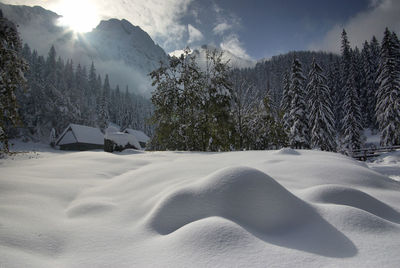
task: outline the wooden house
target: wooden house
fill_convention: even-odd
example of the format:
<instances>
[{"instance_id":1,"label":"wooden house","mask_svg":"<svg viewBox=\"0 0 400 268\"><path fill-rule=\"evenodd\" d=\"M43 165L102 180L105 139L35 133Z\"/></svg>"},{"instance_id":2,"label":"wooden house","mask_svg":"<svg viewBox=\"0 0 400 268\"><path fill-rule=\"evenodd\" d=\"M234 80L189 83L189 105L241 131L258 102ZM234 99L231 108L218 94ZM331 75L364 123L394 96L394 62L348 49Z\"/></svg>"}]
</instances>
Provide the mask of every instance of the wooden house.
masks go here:
<instances>
[{"instance_id":1,"label":"wooden house","mask_svg":"<svg viewBox=\"0 0 400 268\"><path fill-rule=\"evenodd\" d=\"M74 124L70 124L63 132L58 138L54 144L62 150L68 150L83 151L97 149L104 149L104 134L99 130L101 129L80 125Z\"/></svg>"}]
</instances>

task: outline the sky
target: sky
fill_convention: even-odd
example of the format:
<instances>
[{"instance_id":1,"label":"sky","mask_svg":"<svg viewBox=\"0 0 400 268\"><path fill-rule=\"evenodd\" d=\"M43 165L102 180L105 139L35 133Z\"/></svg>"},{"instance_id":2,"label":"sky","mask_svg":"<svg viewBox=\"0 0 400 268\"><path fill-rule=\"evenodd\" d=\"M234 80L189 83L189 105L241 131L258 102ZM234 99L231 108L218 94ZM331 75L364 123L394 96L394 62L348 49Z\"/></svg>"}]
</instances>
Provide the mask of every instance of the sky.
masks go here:
<instances>
[{"instance_id":1,"label":"sky","mask_svg":"<svg viewBox=\"0 0 400 268\"><path fill-rule=\"evenodd\" d=\"M335 52L339 52L340 33L344 27L349 35L350 42L354 45L361 46L364 41L370 39L374 35L381 40L385 26L396 32L400 32L400 1L395 0L248 0L112 0L0 0L6 3L14 4L39 5L44 7L64 16L64 22L80 30L87 31L96 26L101 19L115 18L128 20L133 24L141 27L168 53L182 49L188 45L193 48L206 44L222 48L244 59L255 60L265 58L295 50L321 50Z\"/></svg>"}]
</instances>

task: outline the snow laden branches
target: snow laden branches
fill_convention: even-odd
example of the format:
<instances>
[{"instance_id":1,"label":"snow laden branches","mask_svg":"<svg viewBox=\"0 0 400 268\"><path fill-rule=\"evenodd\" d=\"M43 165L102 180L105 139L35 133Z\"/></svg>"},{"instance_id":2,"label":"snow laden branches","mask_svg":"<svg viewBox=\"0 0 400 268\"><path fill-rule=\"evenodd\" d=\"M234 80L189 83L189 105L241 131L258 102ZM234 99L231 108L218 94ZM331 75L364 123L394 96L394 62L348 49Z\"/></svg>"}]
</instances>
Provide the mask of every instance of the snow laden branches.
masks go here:
<instances>
[{"instance_id":1,"label":"snow laden branches","mask_svg":"<svg viewBox=\"0 0 400 268\"><path fill-rule=\"evenodd\" d=\"M270 92L268 91L263 94L256 91L256 88L252 82L237 75L236 69L231 75L233 83L233 94L234 98L232 102L232 108L235 125L235 144L237 149L244 150L260 150L280 148L287 145L287 138L283 128L281 117L283 115L278 111L277 113L271 106Z\"/></svg>"},{"instance_id":2,"label":"snow laden branches","mask_svg":"<svg viewBox=\"0 0 400 268\"><path fill-rule=\"evenodd\" d=\"M306 79L303 74L302 66L299 60L295 58L292 64L291 80L289 88L289 93L291 96L291 102L287 105L290 109L288 121L288 125L290 125L289 134L289 143L292 148L301 149L309 149L309 130L307 114L306 93L304 84Z\"/></svg>"},{"instance_id":3,"label":"snow laden branches","mask_svg":"<svg viewBox=\"0 0 400 268\"><path fill-rule=\"evenodd\" d=\"M283 96L281 106L284 112L283 121L284 119L284 127L288 135L288 140L290 147L298 149L304 149L315 148L327 151L335 151L336 149L334 122L334 116L332 110L332 101L330 95L331 93L320 65L313 59L310 72L308 78L309 83L305 86L306 77L303 74L301 61L297 58L294 58L290 72L284 74L283 87Z\"/></svg>"},{"instance_id":4,"label":"snow laden branches","mask_svg":"<svg viewBox=\"0 0 400 268\"><path fill-rule=\"evenodd\" d=\"M8 152L9 149L8 144L8 128L11 126L16 126L19 120L16 92L20 87L24 87L26 83L24 72L28 69L27 64L21 56L22 44L15 25L10 21L3 17L1 10L0 11L0 147L0 152Z\"/></svg>"},{"instance_id":5,"label":"snow laden branches","mask_svg":"<svg viewBox=\"0 0 400 268\"><path fill-rule=\"evenodd\" d=\"M343 108L342 129L343 137L343 149L350 152L361 147L361 135L362 125L360 103L359 93L360 89L358 82L360 81L360 77L357 77L357 56L357 49L353 53L350 47L345 30L343 30L342 37L342 69L343 73L342 76L343 80L342 85L342 93L344 97L342 106Z\"/></svg>"},{"instance_id":6,"label":"snow laden branches","mask_svg":"<svg viewBox=\"0 0 400 268\"><path fill-rule=\"evenodd\" d=\"M327 85L325 76L323 75L323 71L314 58L309 76L309 82L307 86L307 90L309 98L309 119L311 135L311 148L318 148L324 151L335 151L337 146L334 125L334 116L332 110L332 102L330 94L330 90Z\"/></svg>"},{"instance_id":7,"label":"snow laden branches","mask_svg":"<svg viewBox=\"0 0 400 268\"><path fill-rule=\"evenodd\" d=\"M381 56L381 61L379 67L379 75L377 80L379 87L376 93L377 102L376 107L376 115L381 133L381 146L389 146L397 144L400 144L400 48L399 41L395 33L391 33L386 27L386 29L382 43Z\"/></svg>"}]
</instances>

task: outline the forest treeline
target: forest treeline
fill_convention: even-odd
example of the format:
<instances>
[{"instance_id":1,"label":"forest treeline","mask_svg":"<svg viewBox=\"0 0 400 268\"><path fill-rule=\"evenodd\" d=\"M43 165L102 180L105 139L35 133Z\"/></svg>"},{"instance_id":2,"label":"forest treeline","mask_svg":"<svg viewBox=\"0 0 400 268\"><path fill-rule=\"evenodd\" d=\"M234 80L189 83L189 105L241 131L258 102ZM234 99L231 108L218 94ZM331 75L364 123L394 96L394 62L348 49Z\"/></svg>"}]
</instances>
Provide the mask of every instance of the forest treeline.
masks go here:
<instances>
[{"instance_id":1,"label":"forest treeline","mask_svg":"<svg viewBox=\"0 0 400 268\"><path fill-rule=\"evenodd\" d=\"M395 33L386 28L381 44L374 36L370 41L365 41L362 48L351 48L347 35L344 29L341 38L341 55L321 52L293 52L258 63L255 68L230 70L227 62L222 62L222 52L212 51L207 53L205 66L200 66L188 48L180 57L172 57L168 65L163 65L152 73L153 83L157 88L152 98L155 109L153 120L156 126L151 148L161 150L190 150L213 151L273 149L288 146L301 149L319 149L329 151L343 151L348 152L361 147L363 143L362 131L367 128L379 131L381 135L381 146L400 144L400 49L399 40Z\"/></svg>"}]
</instances>

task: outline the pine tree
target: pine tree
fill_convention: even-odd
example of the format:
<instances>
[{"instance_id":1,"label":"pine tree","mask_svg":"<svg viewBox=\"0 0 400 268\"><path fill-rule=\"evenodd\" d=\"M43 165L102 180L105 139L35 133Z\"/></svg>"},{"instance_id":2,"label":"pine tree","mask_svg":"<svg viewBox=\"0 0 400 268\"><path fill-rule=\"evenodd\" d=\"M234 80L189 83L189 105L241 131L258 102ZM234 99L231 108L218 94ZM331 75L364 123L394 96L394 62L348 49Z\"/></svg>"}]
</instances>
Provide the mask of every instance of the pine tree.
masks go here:
<instances>
[{"instance_id":1,"label":"pine tree","mask_svg":"<svg viewBox=\"0 0 400 268\"><path fill-rule=\"evenodd\" d=\"M15 126L18 121L18 110L16 96L16 92L18 88L25 85L26 81L24 74L28 67L26 61L21 56L22 44L15 25L10 21L3 17L0 9L0 142L1 146L0 151L7 152L9 151L7 130L9 126Z\"/></svg>"},{"instance_id":2,"label":"pine tree","mask_svg":"<svg viewBox=\"0 0 400 268\"><path fill-rule=\"evenodd\" d=\"M352 57L353 61L352 63L354 66L354 72L355 86L356 86L359 98L361 115L361 125L363 128L368 126L369 121L368 116L367 110L368 104L368 93L366 85L366 72L364 71L363 56L357 46L355 48L352 52Z\"/></svg>"},{"instance_id":3,"label":"pine tree","mask_svg":"<svg viewBox=\"0 0 400 268\"><path fill-rule=\"evenodd\" d=\"M376 81L379 64L379 44L374 36L370 44L366 40L362 51L363 65L363 69L365 73L365 87L366 91L364 97L364 106L363 115L364 113L366 118L365 122L365 127L376 128L376 122L375 111L376 101L375 94L377 90L377 85Z\"/></svg>"},{"instance_id":4,"label":"pine tree","mask_svg":"<svg viewBox=\"0 0 400 268\"><path fill-rule=\"evenodd\" d=\"M335 125L334 125L336 133L340 133L341 120L340 115L342 111L341 108L342 110L341 103L342 105L341 93L342 87L341 89L340 74L340 63L339 59L331 59L329 66L328 76L327 83L328 87L330 90L330 95L332 99L332 111L334 115L334 119Z\"/></svg>"},{"instance_id":5,"label":"pine tree","mask_svg":"<svg viewBox=\"0 0 400 268\"><path fill-rule=\"evenodd\" d=\"M307 112L306 93L304 85L305 78L302 71L302 66L299 60L295 58L292 64L292 71L291 76L290 93L292 94L291 107L289 121L291 123L289 135L289 143L292 148L301 149L309 149L309 138L308 121Z\"/></svg>"},{"instance_id":6,"label":"pine tree","mask_svg":"<svg viewBox=\"0 0 400 268\"><path fill-rule=\"evenodd\" d=\"M344 102L346 91L346 85L349 79L350 73L352 62L352 54L349 41L345 29L343 29L341 39L341 47L340 70L340 85L335 98L337 102L335 106L336 111L335 112L337 122L338 122L337 128L341 133L343 130L343 125L342 127L343 118L345 115L344 106Z\"/></svg>"},{"instance_id":7,"label":"pine tree","mask_svg":"<svg viewBox=\"0 0 400 268\"><path fill-rule=\"evenodd\" d=\"M292 122L290 122L290 114L292 107L291 108L292 100L292 92L290 91L290 87L291 83L290 76L288 72L286 72L283 79L283 95L281 103L281 108L284 113L283 119L283 123L285 131L288 133L290 132L290 127L291 129Z\"/></svg>"},{"instance_id":8,"label":"pine tree","mask_svg":"<svg viewBox=\"0 0 400 268\"><path fill-rule=\"evenodd\" d=\"M100 101L99 113L98 118L98 125L103 132L107 127L109 122L109 107L110 91L110 87L108 75L107 73L103 86L103 89Z\"/></svg>"},{"instance_id":9,"label":"pine tree","mask_svg":"<svg viewBox=\"0 0 400 268\"><path fill-rule=\"evenodd\" d=\"M336 146L334 124L334 118L332 110L332 102L330 94L330 90L327 85L325 76L323 75L323 71L314 58L309 76L309 82L307 86L307 90L309 94L309 108L310 114L309 118L311 133L311 148L318 148L324 151L336 151Z\"/></svg>"},{"instance_id":10,"label":"pine tree","mask_svg":"<svg viewBox=\"0 0 400 268\"><path fill-rule=\"evenodd\" d=\"M386 27L381 49L381 60L379 68L379 75L377 79L379 86L378 90L376 94L377 100L376 111L376 115L381 133L381 146L388 146L400 144L400 82L399 59L399 49L394 35Z\"/></svg>"},{"instance_id":11,"label":"pine tree","mask_svg":"<svg viewBox=\"0 0 400 268\"><path fill-rule=\"evenodd\" d=\"M351 64L349 69L349 73L347 76L347 80L343 90L345 92L343 108L344 114L342 124L344 136L343 144L345 150L350 152L356 149L359 149L361 145L361 132L362 128L361 121L361 113L359 95L357 88L355 77L355 65Z\"/></svg>"}]
</instances>

